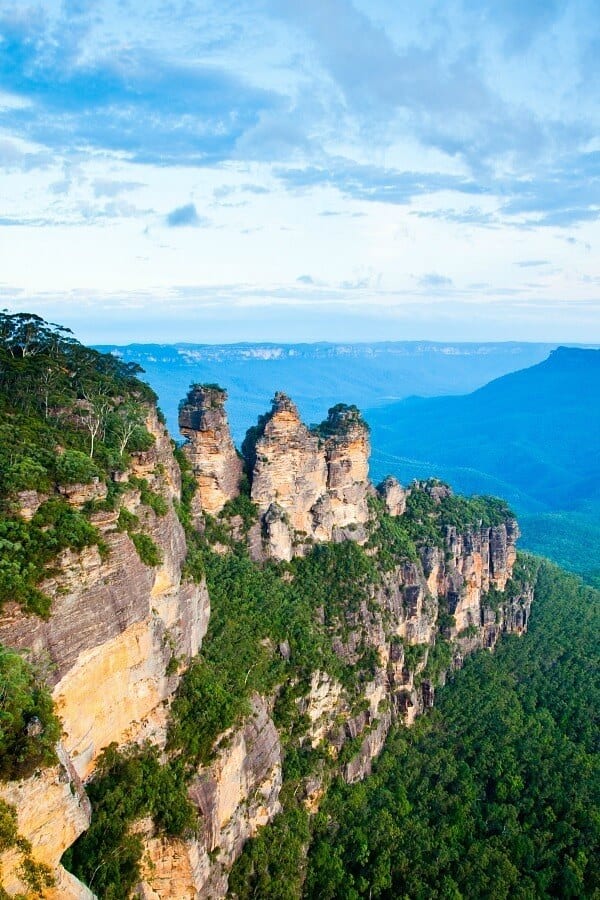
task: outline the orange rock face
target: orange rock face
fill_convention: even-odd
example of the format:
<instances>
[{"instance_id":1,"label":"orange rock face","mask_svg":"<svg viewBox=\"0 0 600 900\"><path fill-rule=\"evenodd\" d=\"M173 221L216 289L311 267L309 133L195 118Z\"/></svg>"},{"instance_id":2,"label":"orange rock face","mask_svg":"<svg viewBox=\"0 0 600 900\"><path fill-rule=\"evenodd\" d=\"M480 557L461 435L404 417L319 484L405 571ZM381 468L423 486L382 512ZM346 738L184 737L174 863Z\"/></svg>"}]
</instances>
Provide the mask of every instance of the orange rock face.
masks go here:
<instances>
[{"instance_id":1,"label":"orange rock face","mask_svg":"<svg viewBox=\"0 0 600 900\"><path fill-rule=\"evenodd\" d=\"M368 479L368 461L370 452L367 428L355 408L341 405L331 410L328 418L318 429L310 430L301 422L297 408L285 394L276 394L271 411L264 419L254 442L247 452L247 464L251 473L251 496L261 512L266 539L264 549L266 555L282 559L303 551L306 541L328 541L348 538L361 541L366 537L363 527L369 516L367 501L370 490Z\"/></svg>"},{"instance_id":2,"label":"orange rock face","mask_svg":"<svg viewBox=\"0 0 600 900\"><path fill-rule=\"evenodd\" d=\"M198 485L197 494L200 508L212 515L219 514L226 502L238 496L243 464L233 444L224 407L226 392L216 387L195 386L190 391L179 412L179 425L181 433L188 439L183 449L190 462Z\"/></svg>"},{"instance_id":3,"label":"orange rock face","mask_svg":"<svg viewBox=\"0 0 600 900\"><path fill-rule=\"evenodd\" d=\"M46 898L90 898L91 893L58 865L63 852L89 824L89 807L80 780L90 778L98 755L109 743L149 739L160 746L164 743L168 703L179 681L178 674L167 674L171 657L187 660L197 653L207 628L210 609L206 585L182 581L181 572L187 550L184 532L170 500L180 497L180 477L167 432L149 408L146 423L156 438L152 449L133 456L132 474L143 474L151 488L165 499L168 511L161 517L141 502L138 488L121 494L121 504L138 517L140 525L159 550L163 561L154 567L143 564L128 533L116 531L117 510L100 511L92 517L109 552L104 557L94 545L78 552L66 550L59 556L57 570L40 586L52 599L52 612L47 621L25 613L15 604L6 604L0 618L0 643L25 652L44 670L64 730L59 752L60 764L21 782L0 785L0 797L17 808L20 834L31 842L33 857L53 869L57 885L45 893ZM20 856L9 851L1 859L3 884L10 893L20 892Z\"/></svg>"}]
</instances>

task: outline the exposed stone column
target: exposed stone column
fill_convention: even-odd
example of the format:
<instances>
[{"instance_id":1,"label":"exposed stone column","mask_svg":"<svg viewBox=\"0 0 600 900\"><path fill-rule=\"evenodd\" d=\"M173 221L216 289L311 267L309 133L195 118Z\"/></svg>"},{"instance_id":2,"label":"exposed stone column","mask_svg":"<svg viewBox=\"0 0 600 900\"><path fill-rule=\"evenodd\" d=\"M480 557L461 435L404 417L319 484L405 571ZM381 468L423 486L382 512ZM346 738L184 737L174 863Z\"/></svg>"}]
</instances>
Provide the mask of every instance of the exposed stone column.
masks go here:
<instances>
[{"instance_id":1,"label":"exposed stone column","mask_svg":"<svg viewBox=\"0 0 600 900\"><path fill-rule=\"evenodd\" d=\"M378 493L384 502L387 514L393 516L399 516L404 514L406 507L407 492L394 476L387 476L385 479L377 488Z\"/></svg>"},{"instance_id":2,"label":"exposed stone column","mask_svg":"<svg viewBox=\"0 0 600 900\"><path fill-rule=\"evenodd\" d=\"M328 472L327 483L327 492L330 497L334 528L345 528L349 525L363 524L368 521L369 514L367 501L369 490L369 464L370 446L368 428L356 407L341 404L331 409L322 429L328 434L325 445Z\"/></svg>"},{"instance_id":3,"label":"exposed stone column","mask_svg":"<svg viewBox=\"0 0 600 900\"><path fill-rule=\"evenodd\" d=\"M313 524L310 510L326 490L327 468L319 440L300 420L297 408L285 394L277 393L274 398L271 412L261 421L253 448L248 446L248 453L254 456L251 496L263 514L275 503L287 516L292 530L312 534Z\"/></svg>"},{"instance_id":4,"label":"exposed stone column","mask_svg":"<svg viewBox=\"0 0 600 900\"><path fill-rule=\"evenodd\" d=\"M243 467L232 440L224 406L227 396L226 391L215 385L192 385L186 399L181 405L179 413L179 426L181 433L188 439L183 449L190 462L198 485L197 492L198 503L195 512L205 511L212 515L219 514L227 501L238 496Z\"/></svg>"}]
</instances>

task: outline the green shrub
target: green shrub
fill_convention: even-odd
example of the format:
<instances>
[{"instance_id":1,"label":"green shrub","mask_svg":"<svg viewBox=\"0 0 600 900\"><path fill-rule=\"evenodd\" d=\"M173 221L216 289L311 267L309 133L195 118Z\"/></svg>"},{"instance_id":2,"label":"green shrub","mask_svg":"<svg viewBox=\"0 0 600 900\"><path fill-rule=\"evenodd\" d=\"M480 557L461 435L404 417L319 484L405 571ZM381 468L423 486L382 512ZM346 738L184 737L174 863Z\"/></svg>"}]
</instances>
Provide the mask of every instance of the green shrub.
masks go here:
<instances>
[{"instance_id":1,"label":"green shrub","mask_svg":"<svg viewBox=\"0 0 600 900\"><path fill-rule=\"evenodd\" d=\"M87 546L91 546L100 542L100 536L98 531L79 510L75 509L61 499L51 499L42 505L34 516L31 524L33 528L44 529L40 542L49 558L64 549L69 548L80 550Z\"/></svg>"},{"instance_id":2,"label":"green shrub","mask_svg":"<svg viewBox=\"0 0 600 900\"><path fill-rule=\"evenodd\" d=\"M451 495L441 500L439 511L441 524L453 526L460 530L469 527L487 527L498 526L515 517L507 503L500 498L485 496L476 496L467 497L459 495Z\"/></svg>"},{"instance_id":3,"label":"green shrub","mask_svg":"<svg viewBox=\"0 0 600 900\"><path fill-rule=\"evenodd\" d=\"M60 722L54 715L51 694L37 677L31 667L20 654L0 645L0 779L7 780L28 777L37 767L52 764L55 760L54 747L60 736Z\"/></svg>"},{"instance_id":4,"label":"green shrub","mask_svg":"<svg viewBox=\"0 0 600 900\"><path fill-rule=\"evenodd\" d=\"M12 465L6 473L5 482L5 490L9 493L27 490L37 490L41 492L49 491L51 487L51 482L47 468L41 462L28 456L24 456Z\"/></svg>"},{"instance_id":5,"label":"green shrub","mask_svg":"<svg viewBox=\"0 0 600 900\"><path fill-rule=\"evenodd\" d=\"M140 559L145 565L153 567L159 566L162 562L162 554L150 536L139 531L138 533L131 533L130 537L135 547Z\"/></svg>"},{"instance_id":6,"label":"green shrub","mask_svg":"<svg viewBox=\"0 0 600 900\"><path fill-rule=\"evenodd\" d=\"M56 477L59 484L73 484L78 483L87 484L92 482L94 478L100 476L100 471L94 462L90 459L89 455L77 450L66 450L58 458L56 464Z\"/></svg>"},{"instance_id":7,"label":"green shrub","mask_svg":"<svg viewBox=\"0 0 600 900\"><path fill-rule=\"evenodd\" d=\"M0 799L0 854L16 844L18 838L17 815L15 807Z\"/></svg>"},{"instance_id":8,"label":"green shrub","mask_svg":"<svg viewBox=\"0 0 600 900\"><path fill-rule=\"evenodd\" d=\"M123 531L132 532L136 530L140 527L140 521L138 516L130 511L125 507L120 507L117 523L117 527L119 531Z\"/></svg>"},{"instance_id":9,"label":"green shrub","mask_svg":"<svg viewBox=\"0 0 600 900\"><path fill-rule=\"evenodd\" d=\"M155 445L155 437L147 429L144 425L138 425L131 434L127 443L127 452L131 453L140 452L147 452Z\"/></svg>"},{"instance_id":10,"label":"green shrub","mask_svg":"<svg viewBox=\"0 0 600 900\"><path fill-rule=\"evenodd\" d=\"M184 674L172 707L172 723L169 736L169 748L181 751L185 758L197 763L210 761L214 742L217 736L231 726L242 712L248 712L248 706L243 697L237 696L229 689L216 665L201 659L196 659Z\"/></svg>"},{"instance_id":11,"label":"green shrub","mask_svg":"<svg viewBox=\"0 0 600 900\"><path fill-rule=\"evenodd\" d=\"M159 494L151 490L146 479L132 477L130 480L131 485L137 487L140 491L140 499L143 504L148 506L159 516L164 516L168 511L168 505L166 500Z\"/></svg>"},{"instance_id":12,"label":"green shrub","mask_svg":"<svg viewBox=\"0 0 600 900\"><path fill-rule=\"evenodd\" d=\"M26 522L19 518L13 519L0 517L0 604L12 600L21 604L29 611L41 615L47 615L51 601L36 587L48 573L48 566L59 552L69 547L78 550L97 544L102 551L104 547L99 534L81 512L70 507L64 500L56 498L43 504L30 522Z\"/></svg>"}]
</instances>

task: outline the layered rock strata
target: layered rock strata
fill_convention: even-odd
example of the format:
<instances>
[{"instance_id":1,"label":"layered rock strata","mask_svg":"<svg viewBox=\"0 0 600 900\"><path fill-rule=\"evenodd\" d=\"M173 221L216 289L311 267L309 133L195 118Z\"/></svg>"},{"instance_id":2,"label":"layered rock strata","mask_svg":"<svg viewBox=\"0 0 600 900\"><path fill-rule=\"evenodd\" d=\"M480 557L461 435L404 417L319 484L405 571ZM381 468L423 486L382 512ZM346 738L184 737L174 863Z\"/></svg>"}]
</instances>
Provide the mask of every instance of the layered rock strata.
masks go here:
<instances>
[{"instance_id":1,"label":"layered rock strata","mask_svg":"<svg viewBox=\"0 0 600 900\"><path fill-rule=\"evenodd\" d=\"M64 729L57 765L25 781L2 785L0 797L17 806L20 832L31 842L34 858L51 866L57 882L45 897L89 900L91 893L59 865L62 853L89 824L90 809L83 789L99 754L108 744L147 740L164 747L169 702L186 662L198 651L208 624L209 600L206 587L181 581L187 541L171 502L180 498L180 476L168 436L149 407L146 422L156 441L150 451L134 454L129 472L114 474L122 486L116 509L100 508L91 515L109 551L103 556L96 547L61 555L59 570L42 587L54 600L48 621L25 615L16 605L6 607L0 620L0 643L27 651L45 670ZM357 602L350 584L348 603L330 624L332 648L341 660L359 668L367 655L356 695L327 672L314 670L304 693L295 700L298 719L307 724L299 740L303 746L323 749L323 764L306 779L299 796L309 811L316 811L333 770L352 783L368 774L394 719L409 724L434 701L435 686L429 663L444 618L443 636L451 643L450 667L461 665L464 655L478 647L492 647L503 630L520 632L527 627L532 591L507 591L515 560L516 524L511 520L492 527L445 527L443 545L421 547L419 559L395 561ZM254 558L292 559L318 541L366 541L374 524L369 521L368 430L354 407L335 406L321 427L307 429L290 399L280 393L244 446L251 494L261 519L247 536ZM253 696L250 716L217 739L213 763L194 772L188 793L199 813L199 835L178 840L158 835L149 819L134 824L145 845L143 879L136 894L149 900L225 897L229 871L247 839L278 813L284 751L271 715L274 697ZM188 438L186 450L198 482L197 525L201 527L203 513L218 514L238 493L242 468L230 435L224 408L225 393L215 388L193 388L181 410L182 431ZM129 534L117 529L119 505L135 516L161 552L162 564L152 568L141 563ZM392 478L378 488L387 515L405 515L407 492ZM23 891L18 855L8 850L0 859L3 882L11 894ZM134 475L167 501L167 513L161 517L143 503L139 481L128 481ZM65 497L74 507L104 495L97 483L65 490ZM437 504L447 496L447 487L421 485ZM29 493L21 499L25 519L42 499ZM289 662L291 644L284 640L277 651ZM237 516L234 540L245 537ZM370 542L366 553L377 554Z\"/></svg>"},{"instance_id":2,"label":"layered rock strata","mask_svg":"<svg viewBox=\"0 0 600 900\"><path fill-rule=\"evenodd\" d=\"M154 568L143 564L128 533L117 530L119 507L93 512L90 517L101 533L106 553L93 546L80 552L63 551L56 572L40 586L52 599L52 614L47 620L25 614L17 604L6 604L0 619L0 643L26 652L44 674L52 690L55 709L62 721L63 735L59 749L60 768L45 771L42 777L2 786L1 796L11 803L16 797L21 833L31 842L34 858L52 867L63 898L88 897L87 889L57 866L62 853L89 824L89 808L80 783L93 774L95 761L105 746L149 739L160 745L164 742L169 700L179 682L178 669L197 653L208 624L210 608L206 586L181 581L181 570L187 551L185 535L170 501L180 496L180 474L166 429L159 423L154 408L148 408L146 423L155 440L152 449L133 456L130 470L119 477L123 484L119 504L139 518L140 526L160 551L162 563ZM131 476L144 477L150 488L165 499L168 511L161 517L142 502L138 483L126 487ZM4 859L1 873L5 884L18 884L19 875ZM81 492L66 492L67 501L78 506ZM174 657L179 665L169 665Z\"/></svg>"},{"instance_id":3,"label":"layered rock strata","mask_svg":"<svg viewBox=\"0 0 600 900\"><path fill-rule=\"evenodd\" d=\"M269 822L281 809L278 798L282 783L282 752L279 736L270 716L270 710L264 699L256 695L252 702L252 712L241 728L226 733L222 736L215 760L210 766L199 769L190 784L189 796L200 812L201 831L198 838L187 840L175 840L154 836L150 823L147 833L144 879L138 890L138 896L151 900L191 900L202 897L206 900L216 900L226 895L228 872L247 839L255 835L258 829Z\"/></svg>"},{"instance_id":4,"label":"layered rock strata","mask_svg":"<svg viewBox=\"0 0 600 900\"><path fill-rule=\"evenodd\" d=\"M226 392L216 386L194 385L190 390L179 411L179 429L187 440L183 449L192 467L197 482L196 515L202 510L212 515L218 514L227 502L238 495L243 466L232 440L224 407L227 396Z\"/></svg>"},{"instance_id":5,"label":"layered rock strata","mask_svg":"<svg viewBox=\"0 0 600 900\"><path fill-rule=\"evenodd\" d=\"M315 429L310 429L301 422L296 406L285 394L277 393L274 399L270 413L263 417L254 435L249 434L244 447L251 485L251 497L261 513L264 555L287 560L303 552L315 541L337 541L349 538L362 542L366 539L365 525L369 515L367 500L371 490L368 480L368 460L370 451L367 428L356 408L341 405L330 410L328 419Z\"/></svg>"}]
</instances>

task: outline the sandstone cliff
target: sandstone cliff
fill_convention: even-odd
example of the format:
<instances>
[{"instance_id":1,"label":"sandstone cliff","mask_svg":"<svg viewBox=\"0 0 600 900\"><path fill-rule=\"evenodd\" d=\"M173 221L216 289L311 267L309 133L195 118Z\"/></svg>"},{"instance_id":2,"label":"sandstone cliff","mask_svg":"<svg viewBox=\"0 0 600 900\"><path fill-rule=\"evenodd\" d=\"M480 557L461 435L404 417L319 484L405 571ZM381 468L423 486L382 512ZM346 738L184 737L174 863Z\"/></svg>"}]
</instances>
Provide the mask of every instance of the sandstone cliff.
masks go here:
<instances>
[{"instance_id":1,"label":"sandstone cliff","mask_svg":"<svg viewBox=\"0 0 600 900\"><path fill-rule=\"evenodd\" d=\"M219 513L227 501L238 495L240 478L242 474L242 462L236 452L230 433L224 406L227 396L226 392L216 386L194 385L190 390L179 412L179 426L181 432L187 440L184 450L190 462L197 481L197 488L195 510L197 514L202 510L212 515Z\"/></svg>"},{"instance_id":2,"label":"sandstone cliff","mask_svg":"<svg viewBox=\"0 0 600 900\"><path fill-rule=\"evenodd\" d=\"M308 669L293 617L252 634L259 649L255 661L248 664L240 647L241 691L247 690L249 711L214 739L211 757L188 773L187 793L199 817L196 832L169 838L144 816L131 829L144 843L142 875L136 894L149 900L226 896L228 873L249 839L281 810L284 758L314 753L314 766L298 775L287 795L313 813L336 773L353 782L368 774L394 720L408 724L434 701L435 686L475 648L493 646L502 632L526 629L532 595L526 584L513 578L518 530L512 518L495 514L487 524L469 505L457 511L447 488L435 483L416 484L407 490L390 478L376 492L368 480L369 432L355 407L337 406L317 429L306 428L290 398L277 393L271 410L249 434L243 448L250 488L245 517L225 504L239 496L242 464L229 434L222 390L195 386L181 409L180 422L198 491L188 510L198 534L186 534L176 512L181 496L181 478L168 437L152 406L145 407L146 425L155 440L150 449L133 454L128 471L113 473L119 487L114 504L102 503L107 488L96 482L62 491L72 506L93 503L91 517L106 546L64 551L43 586L53 601L48 620L25 614L17 604L6 606L0 619L0 643L26 651L44 669L63 728L58 765L24 781L0 785L0 797L18 808L19 831L31 842L34 858L52 868L57 882L43 896L88 899L91 893L59 865L63 852L89 824L91 812L84 785L94 774L99 753L109 745L148 741L164 749L171 700L187 662L198 653L209 622L209 597L205 581L181 578L189 551L231 559L231 592L248 560L279 559L277 589L303 591L299 582L312 549L338 549L317 571L324 593L302 605L302 616L311 611L321 655ZM3 883L10 896L24 889L17 856L9 850L0 859ZM122 525L133 520L160 552L160 562L150 566L141 561L130 529ZM40 498L30 491L22 500L22 517L32 516ZM260 581L240 591L245 609L249 591L260 592ZM255 683L271 685L261 693L254 685L255 673L274 672Z\"/></svg>"},{"instance_id":3,"label":"sandstone cliff","mask_svg":"<svg viewBox=\"0 0 600 900\"><path fill-rule=\"evenodd\" d=\"M364 526L368 519L367 499L371 489L368 480L368 460L370 452L367 427L354 407L339 406L330 410L327 420L312 430L301 422L296 406L285 394L277 393L273 401L272 408L249 433L244 445L244 449L251 487L251 497L261 513L263 543L257 554L286 560L306 551L312 542L351 539L361 541L367 539Z\"/></svg>"},{"instance_id":4,"label":"sandstone cliff","mask_svg":"<svg viewBox=\"0 0 600 900\"><path fill-rule=\"evenodd\" d=\"M270 717L270 711L263 698L255 696L252 701L252 711L241 728L222 735L215 761L209 766L198 769L190 783L189 794L200 813L201 830L198 838L172 840L153 836L151 825L148 833L144 877L137 894L147 900L192 900L199 897L215 900L226 895L228 872L241 851L245 842L280 811L279 794L282 783L282 751L278 733Z\"/></svg>"},{"instance_id":5,"label":"sandstone cliff","mask_svg":"<svg viewBox=\"0 0 600 900\"><path fill-rule=\"evenodd\" d=\"M180 475L165 428L158 421L155 408L146 409L146 425L155 440L151 450L133 455L130 471L121 475L122 492L115 508L91 513L107 547L102 556L97 547L62 552L56 573L41 585L52 598L52 615L46 620L25 613L15 604L6 606L0 618L0 643L26 652L45 672L63 729L58 768L21 783L0 785L0 797L17 806L20 832L31 842L34 858L56 870L60 897L87 897L87 889L64 874L58 863L64 851L89 824L90 808L80 783L93 773L96 757L109 744L149 739L160 745L164 740L168 700L178 684L177 666L168 665L173 658L183 663L198 652L209 618L209 600L205 586L182 581L181 574L187 542L171 501L180 493ZM120 507L136 515L162 554L162 563L153 567L143 564L128 533L117 529ZM159 516L143 502L136 478L142 477L165 502L167 512ZM7 891L23 885L17 871L6 858L2 863L2 876Z\"/></svg>"}]
</instances>

